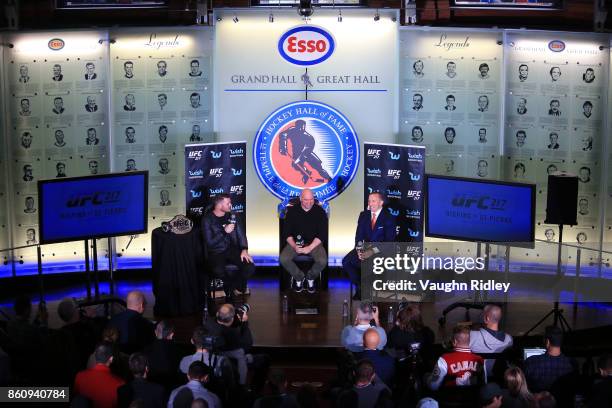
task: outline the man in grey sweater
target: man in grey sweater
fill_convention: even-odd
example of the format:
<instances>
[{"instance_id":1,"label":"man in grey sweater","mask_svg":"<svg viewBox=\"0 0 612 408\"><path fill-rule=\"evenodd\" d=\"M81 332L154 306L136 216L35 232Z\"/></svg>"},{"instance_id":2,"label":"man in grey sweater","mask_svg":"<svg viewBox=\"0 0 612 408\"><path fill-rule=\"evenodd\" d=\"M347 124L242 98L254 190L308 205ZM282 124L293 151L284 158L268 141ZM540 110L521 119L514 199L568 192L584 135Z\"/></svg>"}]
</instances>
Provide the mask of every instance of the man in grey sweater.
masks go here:
<instances>
[{"instance_id":1,"label":"man in grey sweater","mask_svg":"<svg viewBox=\"0 0 612 408\"><path fill-rule=\"evenodd\" d=\"M484 326L479 330L470 332L470 348L473 353L501 353L508 348L512 346L513 342L512 337L499 329L499 323L502 317L502 309L498 306L493 304L489 304L484 307L483 314L483 322ZM485 359L485 365L487 376L490 376L496 359Z\"/></svg>"},{"instance_id":2,"label":"man in grey sweater","mask_svg":"<svg viewBox=\"0 0 612 408\"><path fill-rule=\"evenodd\" d=\"M363 341L363 336L366 330L372 328L377 331L380 337L380 341L377 348L378 350L382 350L386 344L387 338L385 330L380 326L379 317L379 310L369 302L362 302L357 312L354 326L346 326L343 330L341 336L342 345L348 350L352 352L364 352ZM370 325L372 320L374 321L374 326Z\"/></svg>"}]
</instances>

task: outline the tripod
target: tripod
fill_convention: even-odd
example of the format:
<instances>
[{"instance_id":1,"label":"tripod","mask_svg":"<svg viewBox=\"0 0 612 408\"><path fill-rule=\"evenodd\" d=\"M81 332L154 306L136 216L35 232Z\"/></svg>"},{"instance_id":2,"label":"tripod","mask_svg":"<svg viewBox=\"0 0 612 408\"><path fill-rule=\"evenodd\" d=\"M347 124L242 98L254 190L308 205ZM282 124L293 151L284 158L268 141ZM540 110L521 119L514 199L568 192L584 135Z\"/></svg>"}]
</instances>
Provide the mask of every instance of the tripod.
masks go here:
<instances>
[{"instance_id":1,"label":"tripod","mask_svg":"<svg viewBox=\"0 0 612 408\"><path fill-rule=\"evenodd\" d=\"M534 330L542 324L551 316L553 317L553 327L560 327L565 332L571 331L571 327L563 315L563 309L559 309L559 293L558 289L555 289L555 299L552 310L551 310L533 326L523 335L527 336ZM559 239L557 255L557 270L556 272L558 280L562 278L561 267L563 228L563 224L559 224Z\"/></svg>"}]
</instances>

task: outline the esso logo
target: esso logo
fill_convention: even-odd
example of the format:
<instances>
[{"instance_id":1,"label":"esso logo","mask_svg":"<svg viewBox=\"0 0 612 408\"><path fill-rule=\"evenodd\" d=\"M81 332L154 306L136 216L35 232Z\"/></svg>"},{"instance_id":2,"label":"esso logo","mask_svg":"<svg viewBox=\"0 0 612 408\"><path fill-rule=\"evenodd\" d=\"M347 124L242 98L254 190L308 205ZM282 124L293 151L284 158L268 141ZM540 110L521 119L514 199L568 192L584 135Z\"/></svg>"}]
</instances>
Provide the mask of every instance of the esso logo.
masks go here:
<instances>
[{"instance_id":1,"label":"esso logo","mask_svg":"<svg viewBox=\"0 0 612 408\"><path fill-rule=\"evenodd\" d=\"M56 38L49 40L48 45L48 46L50 49L55 51L60 50L65 47L65 43L62 39Z\"/></svg>"},{"instance_id":2,"label":"esso logo","mask_svg":"<svg viewBox=\"0 0 612 408\"><path fill-rule=\"evenodd\" d=\"M564 51L566 46L564 42L559 40L554 40L549 42L548 47L551 51L556 52L560 52Z\"/></svg>"},{"instance_id":3,"label":"esso logo","mask_svg":"<svg viewBox=\"0 0 612 408\"><path fill-rule=\"evenodd\" d=\"M282 35L278 43L278 51L285 60L293 64L303 66L310 66L318 64L328 59L334 51L335 47L335 42L331 34L327 31L319 27L303 25L293 28Z\"/></svg>"}]
</instances>

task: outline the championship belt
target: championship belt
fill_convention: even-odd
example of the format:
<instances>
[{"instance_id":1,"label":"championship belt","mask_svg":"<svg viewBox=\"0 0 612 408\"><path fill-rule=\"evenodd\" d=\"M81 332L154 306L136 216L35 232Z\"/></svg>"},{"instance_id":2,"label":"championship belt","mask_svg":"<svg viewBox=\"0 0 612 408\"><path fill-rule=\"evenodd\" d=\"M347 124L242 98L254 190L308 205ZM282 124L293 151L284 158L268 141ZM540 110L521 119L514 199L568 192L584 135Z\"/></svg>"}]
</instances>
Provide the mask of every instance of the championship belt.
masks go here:
<instances>
[{"instance_id":1,"label":"championship belt","mask_svg":"<svg viewBox=\"0 0 612 408\"><path fill-rule=\"evenodd\" d=\"M161 227L164 232L171 232L175 234L185 234L191 232L193 226L193 222L184 215L177 215L168 222L162 222Z\"/></svg>"}]
</instances>

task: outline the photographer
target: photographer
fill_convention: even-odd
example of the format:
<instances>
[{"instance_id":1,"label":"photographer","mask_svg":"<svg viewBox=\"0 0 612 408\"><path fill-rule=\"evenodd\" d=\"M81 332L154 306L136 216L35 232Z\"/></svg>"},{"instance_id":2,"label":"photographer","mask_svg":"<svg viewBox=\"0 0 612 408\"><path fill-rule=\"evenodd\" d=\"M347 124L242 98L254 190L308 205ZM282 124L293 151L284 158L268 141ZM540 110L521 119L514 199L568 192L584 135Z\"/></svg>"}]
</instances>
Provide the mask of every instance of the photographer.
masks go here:
<instances>
[{"instance_id":1,"label":"photographer","mask_svg":"<svg viewBox=\"0 0 612 408\"><path fill-rule=\"evenodd\" d=\"M385 347L387 340L386 331L380 326L379 317L379 309L370 302L362 302L357 311L355 322L353 326L346 326L343 330L341 336L342 345L348 350L352 352L360 352L364 351L363 342L363 336L366 330L372 327L378 332L380 339L377 349L381 350Z\"/></svg>"},{"instance_id":2,"label":"photographer","mask_svg":"<svg viewBox=\"0 0 612 408\"><path fill-rule=\"evenodd\" d=\"M215 354L214 351L215 346L218 341L216 337L209 335L209 330L204 327L200 326L195 328L191 338L191 342L195 348L195 353L184 357L181 361L179 367L182 373L187 374L191 363L195 361L200 361L209 366L213 371L214 376L222 376L222 368L225 362L225 357Z\"/></svg>"},{"instance_id":3,"label":"photographer","mask_svg":"<svg viewBox=\"0 0 612 408\"><path fill-rule=\"evenodd\" d=\"M234 306L230 304L223 304L218 310L214 321L209 321L206 326L210 335L216 337L219 353L224 356L236 361L239 375L239 383L242 385L246 384L247 372L247 350L252 347L253 341L252 334L248 324L248 307L244 307L240 309L241 313L236 313Z\"/></svg>"}]
</instances>

